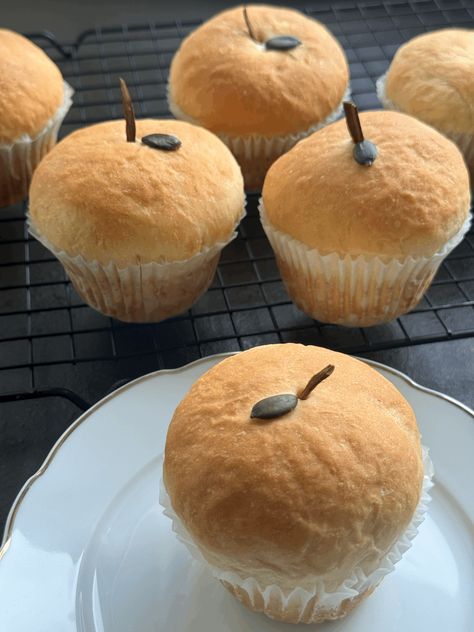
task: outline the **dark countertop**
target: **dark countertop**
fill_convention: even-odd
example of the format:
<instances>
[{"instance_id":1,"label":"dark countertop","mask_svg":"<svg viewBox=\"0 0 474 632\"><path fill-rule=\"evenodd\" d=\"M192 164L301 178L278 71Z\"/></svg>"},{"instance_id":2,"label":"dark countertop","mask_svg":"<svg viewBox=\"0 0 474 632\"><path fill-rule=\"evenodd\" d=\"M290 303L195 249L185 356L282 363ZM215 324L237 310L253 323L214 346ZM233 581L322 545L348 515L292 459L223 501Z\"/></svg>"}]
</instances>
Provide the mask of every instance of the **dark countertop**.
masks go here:
<instances>
[{"instance_id":1,"label":"dark countertop","mask_svg":"<svg viewBox=\"0 0 474 632\"><path fill-rule=\"evenodd\" d=\"M474 336L423 344L423 328L432 326L436 308L440 307L433 336L445 337L444 330L438 330L442 323L449 338L463 334L474 319L472 277L474 273L474 237L470 237L463 246L462 257L444 268L420 312L406 317L392 326L400 336L404 330L416 345L361 353L358 349L359 330L330 331L323 327L316 331L306 317L292 308L284 297L265 243L249 217L243 237L253 257L257 250L262 259L251 260L257 276L241 262L221 270L217 283L188 320L140 329L120 328L76 302L55 262L40 258L46 255L32 244L31 248L39 262L34 269L45 286L27 291L31 304L40 306L34 314L15 316L14 333L21 330L23 316L29 324L22 339L13 337L0 345L0 368L15 367L0 371L0 393L62 386L73 390L90 403L97 401L116 383L163 367L178 366L203 355L277 341L290 339L327 344L379 361L402 371L422 385L439 390L474 408ZM0 2L1 24L29 34L46 29L55 33L61 42L73 42L79 33L94 25L167 20L176 17L205 17L233 2L175 2L165 7L150 0L138 0L131 5L121 0L77 3L70 0L44 0L40 3L19 0L15 3ZM79 409L64 398L53 397L23 402L0 403L0 525L4 522L8 509L24 481L36 471L56 440L79 414ZM373 80L368 83L367 72L379 73L395 49L393 32L387 31L387 46L382 40L366 46L357 40L357 33L343 40L351 60L356 98L365 99L367 90L373 91ZM247 282L245 300L227 292L226 282ZM54 338L45 337L51 326L51 314L56 323L64 319L65 334ZM312 3L328 15L333 4L352 11L356 3L342 1L335 3ZM23 210L12 210L12 222L4 224L15 238ZM2 245L0 240L0 262L10 261L14 241ZM69 335L77 363L63 362L60 353L67 353ZM144 355L127 356L119 350L143 344ZM33 364L18 359L23 353L47 360ZM52 344L59 360L55 363L48 354ZM455 316L461 309L465 319L461 328ZM0 331L12 326L3 316ZM54 304L58 306L55 312L39 311ZM156 354L149 354L149 344L157 345ZM292 326L304 328L305 336L301 336ZM447 290L449 295L440 302L440 292ZM169 345L170 337L179 341L174 347ZM299 7L304 4L287 2L283 4ZM8 269L3 267L4 279L8 279ZM50 278L58 279L57 285L49 284ZM239 241L231 253L238 254ZM85 362L81 353L92 356ZM404 31L403 37L411 36L412 32ZM110 337L114 354L110 356ZM231 325L231 334L225 329Z\"/></svg>"},{"instance_id":2,"label":"dark countertop","mask_svg":"<svg viewBox=\"0 0 474 632\"><path fill-rule=\"evenodd\" d=\"M132 23L145 23L152 20L159 21L173 20L177 18L206 18L223 9L237 5L238 2L230 0L178 0L167 2L152 0L102 0L98 2L94 0L43 0L36 2L29 0L18 0L14 2L0 0L1 26L25 33L36 33L45 29L54 33L60 41L72 42L83 31L92 27ZM272 0L271 4L299 8L305 5L301 2Z\"/></svg>"}]
</instances>

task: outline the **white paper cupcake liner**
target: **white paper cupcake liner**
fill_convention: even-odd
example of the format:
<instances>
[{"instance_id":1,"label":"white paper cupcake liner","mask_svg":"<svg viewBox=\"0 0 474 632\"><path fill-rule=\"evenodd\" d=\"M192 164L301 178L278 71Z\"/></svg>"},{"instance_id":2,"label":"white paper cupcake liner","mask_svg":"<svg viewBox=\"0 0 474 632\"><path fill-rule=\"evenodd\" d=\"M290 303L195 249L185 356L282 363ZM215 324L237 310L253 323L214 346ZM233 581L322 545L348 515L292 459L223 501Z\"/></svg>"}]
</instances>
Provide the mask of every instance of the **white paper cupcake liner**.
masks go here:
<instances>
[{"instance_id":1,"label":"white paper cupcake liner","mask_svg":"<svg viewBox=\"0 0 474 632\"><path fill-rule=\"evenodd\" d=\"M129 322L157 322L178 314L190 308L211 284L222 249L237 236L237 225L229 239L204 249L193 257L183 261L138 263L121 268L112 261L105 265L95 261L87 261L82 255L70 256L64 251L56 248L41 234L28 216L29 233L55 255L65 268L72 283L79 295L92 307L105 315ZM241 218L245 217L245 206Z\"/></svg>"},{"instance_id":2,"label":"white paper cupcake liner","mask_svg":"<svg viewBox=\"0 0 474 632\"><path fill-rule=\"evenodd\" d=\"M55 145L59 129L72 103L73 89L68 83L64 82L64 95L62 103L54 115L36 137L32 138L25 133L11 144L0 144L0 200L8 204L26 198L32 174L42 158Z\"/></svg>"},{"instance_id":3,"label":"white paper cupcake liner","mask_svg":"<svg viewBox=\"0 0 474 632\"><path fill-rule=\"evenodd\" d=\"M464 157L466 163L471 171L471 177L474 177L474 134L450 132L439 130L438 131L453 141L458 146ZM401 112L403 111L395 105L385 94L385 88L387 73L385 73L377 79L376 85L377 95L384 108Z\"/></svg>"},{"instance_id":4,"label":"white paper cupcake liner","mask_svg":"<svg viewBox=\"0 0 474 632\"><path fill-rule=\"evenodd\" d=\"M382 104L384 108L394 110L401 111L385 96L385 85L387 76L387 71L376 80L376 90L377 96L379 100Z\"/></svg>"},{"instance_id":5,"label":"white paper cupcake liner","mask_svg":"<svg viewBox=\"0 0 474 632\"><path fill-rule=\"evenodd\" d=\"M459 231L432 257L407 257L402 260L360 255L355 257L333 253L323 255L301 242L274 228L269 221L261 198L259 206L261 223L275 253L282 278L291 299L306 313L318 321L349 326L369 326L389 321L414 308L428 287L444 258L459 244L470 227L471 219L470 214Z\"/></svg>"},{"instance_id":6,"label":"white paper cupcake liner","mask_svg":"<svg viewBox=\"0 0 474 632\"><path fill-rule=\"evenodd\" d=\"M255 134L244 136L220 133L215 133L229 148L239 163L241 167L247 189L256 189L260 190L267 170L276 159L291 149L297 142L338 119L342 114L343 102L350 99L351 93L349 85L341 102L335 110L322 121L309 127L309 128L296 133L285 135L267 136ZM172 100L168 90L168 97L169 109L176 118L198 125L200 123L182 111Z\"/></svg>"},{"instance_id":7,"label":"white paper cupcake liner","mask_svg":"<svg viewBox=\"0 0 474 632\"><path fill-rule=\"evenodd\" d=\"M345 615L351 608L350 604L372 591L382 580L385 576L393 571L396 564L410 547L420 525L424 520L431 497L429 491L433 485L432 479L434 470L427 448L422 447L424 474L419 503L407 528L386 554L381 559L377 568L367 575L361 567L356 567L350 576L334 590L328 590L326 576L315 576L312 585L296 586L290 590L274 585L261 585L256 578L243 576L209 564L185 527L174 511L162 478L160 484L160 492L159 501L163 508L163 513L172 520L172 528L177 537L188 549L194 559L206 565L215 577L236 592L239 598L255 609L261 610L271 617L276 611L282 614L277 618L285 618L285 612L291 612L291 622L312 623L328 619L335 619Z\"/></svg>"}]
</instances>

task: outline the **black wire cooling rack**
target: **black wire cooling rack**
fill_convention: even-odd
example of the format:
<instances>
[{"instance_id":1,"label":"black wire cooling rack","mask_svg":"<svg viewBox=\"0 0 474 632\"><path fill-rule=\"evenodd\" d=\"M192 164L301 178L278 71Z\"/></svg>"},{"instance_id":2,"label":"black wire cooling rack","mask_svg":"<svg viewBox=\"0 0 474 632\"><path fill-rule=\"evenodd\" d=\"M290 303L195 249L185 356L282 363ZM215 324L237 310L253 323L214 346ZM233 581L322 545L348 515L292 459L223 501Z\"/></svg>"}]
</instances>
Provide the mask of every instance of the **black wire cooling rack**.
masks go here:
<instances>
[{"instance_id":1,"label":"black wire cooling rack","mask_svg":"<svg viewBox=\"0 0 474 632\"><path fill-rule=\"evenodd\" d=\"M312 343L354 353L474 336L474 233L470 234L445 262L418 309L388 324L364 329L349 329L317 323L296 309L284 290L272 253L259 222L256 208L257 196L248 197L248 215L240 227L238 238L225 249L212 287L188 313L158 324L127 325L104 316L84 305L69 282L61 266L43 246L28 235L25 219L26 204L0 210L0 401L24 398L26 393L68 395L64 388L88 392L84 385L95 380L106 390L113 383L154 369L174 367L208 354L244 349L259 344L286 341ZM61 137L86 124L122 117L118 78L124 76L133 95L137 117L170 117L165 97L169 63L182 38L201 23L199 19L168 22L98 28L84 32L73 45L61 46L49 32L30 36L60 67L65 78L75 89L74 104L61 130ZM305 12L326 24L344 47L350 63L353 99L362 110L381 107L375 93L375 80L386 70L397 46L419 33L448 26L473 26L474 0L413 0L400 2L320 3ZM76 396L76 404L83 407L88 404Z\"/></svg>"}]
</instances>

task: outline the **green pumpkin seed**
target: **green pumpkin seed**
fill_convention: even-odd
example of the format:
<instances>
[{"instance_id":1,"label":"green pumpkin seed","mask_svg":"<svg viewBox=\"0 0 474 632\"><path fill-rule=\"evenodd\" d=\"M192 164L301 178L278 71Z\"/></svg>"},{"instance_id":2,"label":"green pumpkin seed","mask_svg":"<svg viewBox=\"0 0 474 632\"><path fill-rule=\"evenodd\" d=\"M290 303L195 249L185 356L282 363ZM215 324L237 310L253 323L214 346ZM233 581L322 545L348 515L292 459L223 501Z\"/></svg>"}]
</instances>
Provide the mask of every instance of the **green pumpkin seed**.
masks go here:
<instances>
[{"instance_id":1,"label":"green pumpkin seed","mask_svg":"<svg viewBox=\"0 0 474 632\"><path fill-rule=\"evenodd\" d=\"M301 40L299 38L289 35L282 35L271 38L265 42L265 46L267 50L272 50L285 51L294 49L302 44Z\"/></svg>"},{"instance_id":2,"label":"green pumpkin seed","mask_svg":"<svg viewBox=\"0 0 474 632\"><path fill-rule=\"evenodd\" d=\"M271 419L280 417L292 411L296 406L298 402L297 396L290 394L282 394L271 396L261 400L254 405L251 411L251 418L266 419Z\"/></svg>"},{"instance_id":3,"label":"green pumpkin seed","mask_svg":"<svg viewBox=\"0 0 474 632\"><path fill-rule=\"evenodd\" d=\"M142 137L142 143L150 147L157 149L168 151L172 151L176 150L181 146L181 142L176 136L167 134L155 133Z\"/></svg>"},{"instance_id":4,"label":"green pumpkin seed","mask_svg":"<svg viewBox=\"0 0 474 632\"><path fill-rule=\"evenodd\" d=\"M335 369L335 365L328 365L311 377L304 389L296 396L292 394L283 394L271 396L258 401L252 408L250 418L267 419L273 419L284 415L293 410L297 405L299 400L306 400L316 386L329 377Z\"/></svg>"},{"instance_id":5,"label":"green pumpkin seed","mask_svg":"<svg viewBox=\"0 0 474 632\"><path fill-rule=\"evenodd\" d=\"M375 160L378 154L378 150L374 143L368 140L364 140L354 145L353 151L353 155L356 161L360 164L366 166L371 166Z\"/></svg>"}]
</instances>

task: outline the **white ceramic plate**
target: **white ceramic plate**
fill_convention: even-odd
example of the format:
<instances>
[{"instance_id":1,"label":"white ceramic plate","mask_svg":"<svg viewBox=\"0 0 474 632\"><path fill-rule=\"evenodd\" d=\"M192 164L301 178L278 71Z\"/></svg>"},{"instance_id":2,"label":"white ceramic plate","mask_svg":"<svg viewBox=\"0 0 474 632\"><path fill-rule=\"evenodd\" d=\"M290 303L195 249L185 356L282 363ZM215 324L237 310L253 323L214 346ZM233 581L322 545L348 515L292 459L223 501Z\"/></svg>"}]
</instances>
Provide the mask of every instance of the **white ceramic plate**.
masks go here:
<instances>
[{"instance_id":1,"label":"white ceramic plate","mask_svg":"<svg viewBox=\"0 0 474 632\"><path fill-rule=\"evenodd\" d=\"M167 427L175 406L197 377L225 356L213 356L174 371L162 371L141 378L113 393L79 418L55 446L40 471L24 486L9 516L0 558L0 632L231 632L296 630L295 626L277 623L245 609L205 570L191 560L185 548L173 537L169 520L163 516L157 501L161 459ZM419 386L397 371L375 364L375 368L395 384L414 406L425 444L430 448L436 471L433 502L412 548L377 590L345 620L319 625L318 632L336 631L367 632L470 632L474 631L474 412L449 398Z\"/></svg>"}]
</instances>

